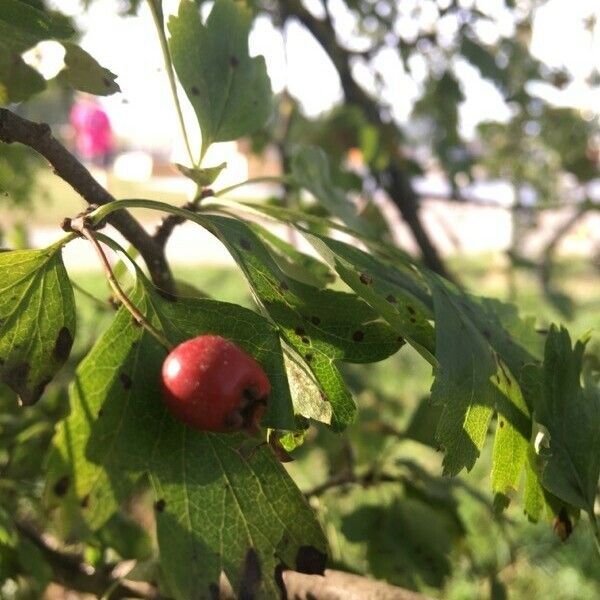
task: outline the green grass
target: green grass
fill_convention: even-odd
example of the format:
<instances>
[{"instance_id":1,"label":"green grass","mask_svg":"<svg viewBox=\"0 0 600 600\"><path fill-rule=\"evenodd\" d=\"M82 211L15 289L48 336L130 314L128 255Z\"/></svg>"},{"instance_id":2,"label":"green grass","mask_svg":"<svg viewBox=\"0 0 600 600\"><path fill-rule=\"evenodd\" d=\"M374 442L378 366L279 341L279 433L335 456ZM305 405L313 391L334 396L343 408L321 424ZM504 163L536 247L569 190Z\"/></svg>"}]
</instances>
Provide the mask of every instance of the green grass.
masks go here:
<instances>
[{"instance_id":1,"label":"green grass","mask_svg":"<svg viewBox=\"0 0 600 600\"><path fill-rule=\"evenodd\" d=\"M85 209L87 205L77 193L65 182L56 176L49 170L41 170L37 179L37 188L33 205L23 208L12 208L6 215L6 223L24 220L30 225L59 225L65 217L73 216ZM121 180L111 175L108 180L108 188L115 198L144 198L158 200L173 204L183 204L188 200L184 194L157 190L149 183L140 183ZM140 220L158 219L157 215L141 210L133 211Z\"/></svg>"}]
</instances>

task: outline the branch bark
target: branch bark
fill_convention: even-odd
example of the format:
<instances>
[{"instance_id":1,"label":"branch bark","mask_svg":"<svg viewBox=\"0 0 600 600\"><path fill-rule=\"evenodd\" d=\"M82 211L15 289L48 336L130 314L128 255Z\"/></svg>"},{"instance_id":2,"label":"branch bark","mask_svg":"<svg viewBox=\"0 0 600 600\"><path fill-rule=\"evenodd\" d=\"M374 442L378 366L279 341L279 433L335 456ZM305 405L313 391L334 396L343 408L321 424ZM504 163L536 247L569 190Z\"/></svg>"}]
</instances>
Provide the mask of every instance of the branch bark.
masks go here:
<instances>
[{"instance_id":1,"label":"branch bark","mask_svg":"<svg viewBox=\"0 0 600 600\"><path fill-rule=\"evenodd\" d=\"M166 600L165 596L161 596L154 586L145 583L120 581L112 576L112 570L93 569L84 563L78 555L70 553L62 552L54 548L44 539L28 524L21 522L15 522L15 526L20 535L28 540L37 547L52 570L54 581L65 587L76 591L95 595L99 598L104 596L108 590L112 590L110 594L111 600L123 600L127 598L134 598L148 600Z\"/></svg>"},{"instance_id":2,"label":"branch bark","mask_svg":"<svg viewBox=\"0 0 600 600\"><path fill-rule=\"evenodd\" d=\"M11 144L17 142L30 147L44 157L54 167L54 172L66 182L90 205L104 205L113 201L114 197L91 176L90 172L53 136L49 124L33 122L19 116L5 108L0 108L0 141ZM154 284L160 289L168 293L174 293L173 278L164 253L164 248L154 240L131 214L124 210L113 213L108 220L139 252L146 264Z\"/></svg>"},{"instance_id":3,"label":"branch bark","mask_svg":"<svg viewBox=\"0 0 600 600\"><path fill-rule=\"evenodd\" d=\"M330 19L321 20L316 18L305 8L300 0L281 0L279 2L284 22L288 17L293 17L306 27L319 43L333 63L340 77L342 87L346 101L360 107L368 121L372 124L389 139L394 140L398 139L398 131L394 124L383 121L376 101L367 94L364 89L357 84L352 75L351 64L353 53L345 49L337 42L335 28ZM394 154L390 165L387 169L373 173L377 180L397 207L410 229L420 249L423 260L427 266L447 278L450 276L437 250L424 227L419 212L419 197L415 192L402 166L403 158L398 149L394 147Z\"/></svg>"}]
</instances>

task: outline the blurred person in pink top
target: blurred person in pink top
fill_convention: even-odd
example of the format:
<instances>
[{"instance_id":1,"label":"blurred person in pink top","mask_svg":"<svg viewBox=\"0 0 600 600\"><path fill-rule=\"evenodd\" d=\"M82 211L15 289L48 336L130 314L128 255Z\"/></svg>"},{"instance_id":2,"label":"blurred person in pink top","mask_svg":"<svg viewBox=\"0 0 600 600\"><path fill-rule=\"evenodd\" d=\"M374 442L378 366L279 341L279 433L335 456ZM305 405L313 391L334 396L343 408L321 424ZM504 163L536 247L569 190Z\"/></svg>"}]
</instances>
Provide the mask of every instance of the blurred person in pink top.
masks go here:
<instances>
[{"instance_id":1,"label":"blurred person in pink top","mask_svg":"<svg viewBox=\"0 0 600 600\"><path fill-rule=\"evenodd\" d=\"M76 148L81 159L106 169L110 165L114 148L112 131L109 119L106 113L93 96L85 94L80 94L72 107L70 114L70 123L74 129Z\"/></svg>"}]
</instances>

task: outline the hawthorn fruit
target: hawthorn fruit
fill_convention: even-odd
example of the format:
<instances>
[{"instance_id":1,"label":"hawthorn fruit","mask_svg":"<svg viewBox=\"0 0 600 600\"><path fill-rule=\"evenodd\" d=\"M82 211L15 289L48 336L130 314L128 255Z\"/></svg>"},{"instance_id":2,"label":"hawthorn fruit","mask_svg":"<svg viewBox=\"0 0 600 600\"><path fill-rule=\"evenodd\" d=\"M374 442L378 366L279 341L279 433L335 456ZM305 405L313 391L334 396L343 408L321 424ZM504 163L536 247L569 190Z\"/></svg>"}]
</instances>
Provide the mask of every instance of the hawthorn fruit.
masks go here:
<instances>
[{"instance_id":1,"label":"hawthorn fruit","mask_svg":"<svg viewBox=\"0 0 600 600\"><path fill-rule=\"evenodd\" d=\"M222 433L240 431L253 435L258 433L260 421L265 412L271 387L268 377L256 360L231 341L217 335L202 335L184 342L173 349L164 361L161 376L164 400L168 409L174 417L195 429Z\"/></svg>"}]
</instances>

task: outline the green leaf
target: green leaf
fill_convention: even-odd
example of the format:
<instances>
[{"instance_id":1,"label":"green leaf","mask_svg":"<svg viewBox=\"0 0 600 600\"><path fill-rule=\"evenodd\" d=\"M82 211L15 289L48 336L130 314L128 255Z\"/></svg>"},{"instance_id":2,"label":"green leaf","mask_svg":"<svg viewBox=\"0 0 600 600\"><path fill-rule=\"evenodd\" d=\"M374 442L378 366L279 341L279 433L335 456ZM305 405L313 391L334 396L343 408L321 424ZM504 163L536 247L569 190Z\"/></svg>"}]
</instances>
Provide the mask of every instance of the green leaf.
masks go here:
<instances>
[{"instance_id":1,"label":"green leaf","mask_svg":"<svg viewBox=\"0 0 600 600\"><path fill-rule=\"evenodd\" d=\"M530 414L526 404L519 384L506 367L501 367L495 377L496 381L496 386L500 393L497 397L497 402L503 398L509 401L504 409L505 415L500 414L498 418L492 457L492 489L496 496L496 502L499 507L507 507L511 493L517 490L520 478L528 458L529 440L512 420L511 413L517 411L530 420Z\"/></svg>"},{"instance_id":2,"label":"green leaf","mask_svg":"<svg viewBox=\"0 0 600 600\"><path fill-rule=\"evenodd\" d=\"M250 223L250 227L262 240L266 242L274 259L282 270L293 278L304 283L320 288L324 287L335 280L335 276L330 270L327 265L313 257L298 250L291 244L283 240L258 223Z\"/></svg>"},{"instance_id":3,"label":"green leaf","mask_svg":"<svg viewBox=\"0 0 600 600\"><path fill-rule=\"evenodd\" d=\"M337 502L331 508L329 517L334 523L337 545L342 546L343 558L348 567L355 569L366 562L370 571L375 577L384 579L394 584L414 588L424 582L430 586L441 586L445 577L450 573L449 555L453 544L453 526L449 526L447 509L441 509L419 499L399 496L390 484L369 490L354 490L348 493L348 498Z\"/></svg>"},{"instance_id":4,"label":"green leaf","mask_svg":"<svg viewBox=\"0 0 600 600\"><path fill-rule=\"evenodd\" d=\"M190 168L180 164L176 163L175 164L177 168L182 174L190 179L200 186L203 187L211 185L217 178L223 169L226 168L227 164L228 163L224 162L216 166L205 168Z\"/></svg>"},{"instance_id":5,"label":"green leaf","mask_svg":"<svg viewBox=\"0 0 600 600\"><path fill-rule=\"evenodd\" d=\"M324 151L318 147L310 146L302 146L295 151L292 161L292 174L297 183L308 191L334 216L340 218L342 222L359 233L375 236L376 231L370 223L358 216L356 207L351 203L343 192L332 183L329 161Z\"/></svg>"},{"instance_id":6,"label":"green leaf","mask_svg":"<svg viewBox=\"0 0 600 600\"><path fill-rule=\"evenodd\" d=\"M442 407L438 404L433 404L430 397L428 396L421 400L412 415L409 423L403 433L403 436L434 448L438 446L435 436L435 431L437 430L442 412Z\"/></svg>"},{"instance_id":7,"label":"green leaf","mask_svg":"<svg viewBox=\"0 0 600 600\"><path fill-rule=\"evenodd\" d=\"M303 230L303 234L346 283L375 310L429 362L435 363L434 355L435 351L434 331L429 321L432 319L431 302L428 291L410 264L391 264L347 243Z\"/></svg>"},{"instance_id":8,"label":"green leaf","mask_svg":"<svg viewBox=\"0 0 600 600\"><path fill-rule=\"evenodd\" d=\"M70 352L75 332L75 309L73 291L61 258L60 246L39 250L12 251L0 253L0 379L11 387L20 397L24 404L33 404L38 400L47 384L66 360Z\"/></svg>"},{"instance_id":9,"label":"green leaf","mask_svg":"<svg viewBox=\"0 0 600 600\"><path fill-rule=\"evenodd\" d=\"M581 384L581 371L585 342L579 341L572 347L568 331L563 326L559 329L553 325L548 333L543 367L531 366L527 368L527 376L537 392L534 397L534 419L542 428L536 445L541 461L543 486L558 498L593 515L600 474L600 390L591 380L584 389Z\"/></svg>"},{"instance_id":10,"label":"green leaf","mask_svg":"<svg viewBox=\"0 0 600 600\"><path fill-rule=\"evenodd\" d=\"M39 42L48 39L63 39L70 38L75 32L69 22L63 17L35 8L28 3L17 0L3 0L0 4L0 49L9 51L15 54L19 54L35 45Z\"/></svg>"},{"instance_id":11,"label":"green leaf","mask_svg":"<svg viewBox=\"0 0 600 600\"><path fill-rule=\"evenodd\" d=\"M36 71L24 62L22 58L17 54L11 53L0 47L0 105L7 105L13 103L20 102L27 99L31 96L44 90L46 86L45 79Z\"/></svg>"},{"instance_id":12,"label":"green leaf","mask_svg":"<svg viewBox=\"0 0 600 600\"><path fill-rule=\"evenodd\" d=\"M250 133L261 127L269 116L271 109L272 92L263 57L250 58L248 51L248 37L252 20L252 13L249 9L231 0L217 0L204 26L201 22L197 6L191 0L181 0L178 15L169 17L168 28L171 35L169 45L176 72L196 113L202 134L202 157L213 142L233 140Z\"/></svg>"},{"instance_id":13,"label":"green leaf","mask_svg":"<svg viewBox=\"0 0 600 600\"><path fill-rule=\"evenodd\" d=\"M331 426L335 429L342 429L354 420L356 408L354 401L347 389L336 365L338 361L357 363L377 362L396 352L404 341L364 302L354 295L330 290L322 290L293 279L281 270L269 251L248 225L242 221L226 217L203 215L190 215L190 219L209 229L224 243L250 283L257 298L278 327L284 340L308 366L321 391L320 397L331 404ZM319 408L315 412L324 412Z\"/></svg>"},{"instance_id":14,"label":"green leaf","mask_svg":"<svg viewBox=\"0 0 600 600\"><path fill-rule=\"evenodd\" d=\"M463 468L471 469L477 458L484 443L492 415L495 409L500 413L499 440L496 446L495 459L502 462L514 458L519 460L519 472L524 464L523 448L517 444L517 434L528 442L531 430L529 417L516 381L505 364L500 359L471 320L468 299L439 277L431 274L428 279L432 292L436 326L436 357L439 363L432 389L432 401L441 403L443 410L436 434L437 439L446 451L443 464L445 473L455 475ZM498 492L505 493L514 483L514 471L506 472L496 472L494 482Z\"/></svg>"},{"instance_id":15,"label":"green leaf","mask_svg":"<svg viewBox=\"0 0 600 600\"><path fill-rule=\"evenodd\" d=\"M71 414L57 432L47 474L47 499L73 511L77 506L91 526L97 527L107 520L143 473L148 473L155 495L158 540L163 571L176 599L209 598L222 570L237 590L254 584L259 597L276 597L275 571L279 563L296 569L306 554L325 561L325 541L311 509L267 445L259 445L251 454L238 451L246 437L235 434L212 434L195 431L172 418L163 406L159 384L159 372L166 353L153 337L133 322L128 312L121 308L111 326L80 365L71 392ZM134 302L174 343L209 331L232 339L255 357L267 371L273 389L267 419L272 427L287 428L291 417L289 396L277 334L267 321L245 308L209 300L165 300L138 282Z\"/></svg>"},{"instance_id":16,"label":"green leaf","mask_svg":"<svg viewBox=\"0 0 600 600\"><path fill-rule=\"evenodd\" d=\"M107 69L101 66L95 59L79 46L71 43L63 42L62 44L66 51L64 58L65 67L57 76L57 80L62 84L81 91L100 96L108 96L120 91L120 87L115 81L116 75Z\"/></svg>"}]
</instances>

